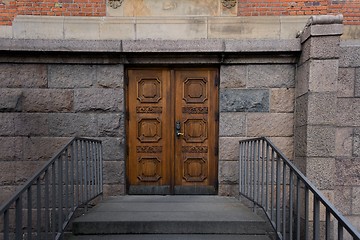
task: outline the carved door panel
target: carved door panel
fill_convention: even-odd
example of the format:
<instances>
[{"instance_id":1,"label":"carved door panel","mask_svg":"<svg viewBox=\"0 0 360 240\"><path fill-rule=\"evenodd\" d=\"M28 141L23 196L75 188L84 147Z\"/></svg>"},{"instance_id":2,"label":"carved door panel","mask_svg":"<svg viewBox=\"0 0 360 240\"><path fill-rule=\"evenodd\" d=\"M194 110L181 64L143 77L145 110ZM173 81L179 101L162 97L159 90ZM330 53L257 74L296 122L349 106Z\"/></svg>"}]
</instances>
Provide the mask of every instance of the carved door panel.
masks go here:
<instances>
[{"instance_id":1,"label":"carved door panel","mask_svg":"<svg viewBox=\"0 0 360 240\"><path fill-rule=\"evenodd\" d=\"M127 100L127 142L128 146L127 157L127 182L129 194L216 194L217 182L217 143L218 95L216 83L217 69L128 69Z\"/></svg>"}]
</instances>

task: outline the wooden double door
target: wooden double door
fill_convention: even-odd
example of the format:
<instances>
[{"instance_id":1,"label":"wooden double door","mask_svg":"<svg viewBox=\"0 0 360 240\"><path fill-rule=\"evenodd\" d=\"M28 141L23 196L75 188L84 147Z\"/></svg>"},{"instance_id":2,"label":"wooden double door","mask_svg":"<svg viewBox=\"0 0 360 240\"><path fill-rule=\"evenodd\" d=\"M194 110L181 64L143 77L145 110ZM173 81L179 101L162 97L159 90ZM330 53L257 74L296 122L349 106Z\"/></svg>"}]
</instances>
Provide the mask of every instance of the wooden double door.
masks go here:
<instances>
[{"instance_id":1,"label":"wooden double door","mask_svg":"<svg viewBox=\"0 0 360 240\"><path fill-rule=\"evenodd\" d=\"M218 68L135 68L127 70L128 80L126 92L127 96L127 183L129 194L216 194L217 190L218 154Z\"/></svg>"}]
</instances>

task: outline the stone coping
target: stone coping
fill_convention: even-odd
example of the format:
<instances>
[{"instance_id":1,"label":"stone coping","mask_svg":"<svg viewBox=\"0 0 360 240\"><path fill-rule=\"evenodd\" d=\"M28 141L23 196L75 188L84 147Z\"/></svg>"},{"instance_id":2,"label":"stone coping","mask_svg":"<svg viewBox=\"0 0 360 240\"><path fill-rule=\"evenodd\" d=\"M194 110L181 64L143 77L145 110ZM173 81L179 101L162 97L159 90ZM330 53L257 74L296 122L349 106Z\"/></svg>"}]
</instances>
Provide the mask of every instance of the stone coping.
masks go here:
<instances>
[{"instance_id":1,"label":"stone coping","mask_svg":"<svg viewBox=\"0 0 360 240\"><path fill-rule=\"evenodd\" d=\"M0 38L0 51L24 51L47 52L88 52L111 53L263 53L292 52L296 53L301 51L300 39L266 40L232 40L214 39L192 40L59 40L37 39L16 39Z\"/></svg>"}]
</instances>

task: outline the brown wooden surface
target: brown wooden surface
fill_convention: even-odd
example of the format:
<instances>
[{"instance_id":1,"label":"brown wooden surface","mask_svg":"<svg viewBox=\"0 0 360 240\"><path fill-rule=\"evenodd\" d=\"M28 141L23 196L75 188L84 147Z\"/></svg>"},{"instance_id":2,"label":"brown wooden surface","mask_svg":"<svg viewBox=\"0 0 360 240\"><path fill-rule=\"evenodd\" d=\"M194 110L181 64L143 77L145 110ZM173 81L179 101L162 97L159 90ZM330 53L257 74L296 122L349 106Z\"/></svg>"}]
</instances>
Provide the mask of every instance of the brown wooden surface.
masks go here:
<instances>
[{"instance_id":1,"label":"brown wooden surface","mask_svg":"<svg viewBox=\"0 0 360 240\"><path fill-rule=\"evenodd\" d=\"M213 68L209 69L181 68L183 69L155 68L151 69L128 69L129 80L127 90L127 109L128 113L127 132L128 155L127 164L127 177L129 188L129 193L147 194L187 194L216 193L217 178L218 112L218 92L216 82L218 70ZM177 136L176 121L180 128Z\"/></svg>"}]
</instances>

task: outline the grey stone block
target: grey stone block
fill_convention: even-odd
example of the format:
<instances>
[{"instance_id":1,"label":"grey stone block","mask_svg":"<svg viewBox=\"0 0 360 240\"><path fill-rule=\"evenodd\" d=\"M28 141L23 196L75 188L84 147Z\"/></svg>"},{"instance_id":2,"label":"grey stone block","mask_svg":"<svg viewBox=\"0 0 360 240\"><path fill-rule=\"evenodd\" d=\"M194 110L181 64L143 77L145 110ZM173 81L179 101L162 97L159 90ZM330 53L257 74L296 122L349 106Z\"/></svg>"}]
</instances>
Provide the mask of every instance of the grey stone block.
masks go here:
<instances>
[{"instance_id":1,"label":"grey stone block","mask_svg":"<svg viewBox=\"0 0 360 240\"><path fill-rule=\"evenodd\" d=\"M48 136L49 132L49 123L48 116L47 114L37 113L21 113L16 116L14 120L15 122L15 134L19 136Z\"/></svg>"},{"instance_id":2,"label":"grey stone block","mask_svg":"<svg viewBox=\"0 0 360 240\"><path fill-rule=\"evenodd\" d=\"M122 113L116 114L109 113L105 114L100 114L98 117L98 129L99 131L98 136L104 137L105 136L121 137L125 136L125 131L124 114Z\"/></svg>"},{"instance_id":3,"label":"grey stone block","mask_svg":"<svg viewBox=\"0 0 360 240\"><path fill-rule=\"evenodd\" d=\"M335 178L334 178L336 170L335 167L335 158L323 158L319 157L321 158L308 158L307 161L307 169L306 174L309 179L314 183L317 188L323 190L325 189L330 190L334 188L335 182Z\"/></svg>"},{"instance_id":4,"label":"grey stone block","mask_svg":"<svg viewBox=\"0 0 360 240\"><path fill-rule=\"evenodd\" d=\"M104 197L114 196L118 196L126 194L125 193L125 184L104 184L103 189L103 193Z\"/></svg>"},{"instance_id":5,"label":"grey stone block","mask_svg":"<svg viewBox=\"0 0 360 240\"><path fill-rule=\"evenodd\" d=\"M316 92L336 92L337 88L336 85L338 78L338 65L339 61L331 59L332 60L310 60L309 81L309 91Z\"/></svg>"},{"instance_id":6,"label":"grey stone block","mask_svg":"<svg viewBox=\"0 0 360 240\"><path fill-rule=\"evenodd\" d=\"M105 161L103 164L103 178L104 184L124 184L125 182L125 166L124 161Z\"/></svg>"},{"instance_id":7,"label":"grey stone block","mask_svg":"<svg viewBox=\"0 0 360 240\"><path fill-rule=\"evenodd\" d=\"M245 136L246 132L246 120L245 113L239 113L233 112L235 113L220 113L220 120L219 135L222 136Z\"/></svg>"},{"instance_id":8,"label":"grey stone block","mask_svg":"<svg viewBox=\"0 0 360 240\"><path fill-rule=\"evenodd\" d=\"M302 125L304 126L295 127L294 132L294 141L295 159L308 156L307 155L307 125ZM303 170L306 171L306 169Z\"/></svg>"},{"instance_id":9,"label":"grey stone block","mask_svg":"<svg viewBox=\"0 0 360 240\"><path fill-rule=\"evenodd\" d=\"M248 75L247 88L266 88L268 87L273 88L281 88L294 87L295 85L295 65L285 64L280 65L274 64L276 65L248 65Z\"/></svg>"},{"instance_id":10,"label":"grey stone block","mask_svg":"<svg viewBox=\"0 0 360 240\"><path fill-rule=\"evenodd\" d=\"M336 156L339 157L339 156L342 157L344 156L351 157L353 153L353 128L349 127L345 128L341 128L339 126L336 130Z\"/></svg>"},{"instance_id":11,"label":"grey stone block","mask_svg":"<svg viewBox=\"0 0 360 240\"><path fill-rule=\"evenodd\" d=\"M287 158L291 160L294 159L294 137L270 137L270 139L275 145Z\"/></svg>"},{"instance_id":12,"label":"grey stone block","mask_svg":"<svg viewBox=\"0 0 360 240\"><path fill-rule=\"evenodd\" d=\"M220 69L220 82L221 80L220 87L223 88L241 88L246 86L247 74L247 66L245 65L222 65Z\"/></svg>"},{"instance_id":13,"label":"grey stone block","mask_svg":"<svg viewBox=\"0 0 360 240\"><path fill-rule=\"evenodd\" d=\"M360 187L356 186L355 188L355 185L352 189L352 214L355 215L359 215L360 213Z\"/></svg>"},{"instance_id":14,"label":"grey stone block","mask_svg":"<svg viewBox=\"0 0 360 240\"><path fill-rule=\"evenodd\" d=\"M23 110L26 112L73 112L73 90L44 89L26 89L24 91Z\"/></svg>"},{"instance_id":15,"label":"grey stone block","mask_svg":"<svg viewBox=\"0 0 360 240\"><path fill-rule=\"evenodd\" d=\"M120 64L118 65L98 65L97 67L96 76L98 86L106 88L123 88L124 74L124 66Z\"/></svg>"},{"instance_id":16,"label":"grey stone block","mask_svg":"<svg viewBox=\"0 0 360 240\"><path fill-rule=\"evenodd\" d=\"M3 161L13 161L22 160L23 156L23 142L21 137L0 137L0 142L1 142L0 146L0 150L1 154L0 157L0 162ZM0 167L0 169L4 169L2 168ZM7 171L10 169L6 169Z\"/></svg>"},{"instance_id":17,"label":"grey stone block","mask_svg":"<svg viewBox=\"0 0 360 240\"><path fill-rule=\"evenodd\" d=\"M32 137L28 138L23 138L23 160L36 161L40 160L41 161L47 161L51 159L61 148L65 146L65 145L70 139L70 138L48 137Z\"/></svg>"},{"instance_id":18,"label":"grey stone block","mask_svg":"<svg viewBox=\"0 0 360 240\"><path fill-rule=\"evenodd\" d=\"M51 136L62 137L70 137L74 136L85 137L93 137L98 135L97 122L97 118L96 114L84 113L52 113L48 114L49 122L49 131Z\"/></svg>"},{"instance_id":19,"label":"grey stone block","mask_svg":"<svg viewBox=\"0 0 360 240\"><path fill-rule=\"evenodd\" d=\"M301 46L299 38L289 39L278 39L274 40L272 39L268 39L258 40L258 36L253 39L247 39L235 40L229 39L225 40L225 51L228 52L238 52L236 53L243 52L269 52L267 53L276 52L301 52ZM241 26L239 29L239 25L235 25L236 29L241 30ZM254 34L253 32L250 34ZM278 24L275 25L278 26ZM266 25L261 25L264 26Z\"/></svg>"},{"instance_id":20,"label":"grey stone block","mask_svg":"<svg viewBox=\"0 0 360 240\"><path fill-rule=\"evenodd\" d=\"M326 125L332 125L336 124L336 103L337 99L335 94L331 92L321 93L312 93L311 91L308 95L308 101L307 122L308 124L319 125L323 124Z\"/></svg>"},{"instance_id":21,"label":"grey stone block","mask_svg":"<svg viewBox=\"0 0 360 240\"><path fill-rule=\"evenodd\" d=\"M22 90L20 89L9 89L3 88L5 89L0 89L0 100L1 98L0 105L0 112L18 112L22 110Z\"/></svg>"},{"instance_id":22,"label":"grey stone block","mask_svg":"<svg viewBox=\"0 0 360 240\"><path fill-rule=\"evenodd\" d=\"M308 39L303 45L303 49L299 62L301 63L311 58L316 59L331 59L338 58L339 56L339 47L340 37L338 36L327 36L325 37L313 37Z\"/></svg>"},{"instance_id":23,"label":"grey stone block","mask_svg":"<svg viewBox=\"0 0 360 240\"><path fill-rule=\"evenodd\" d=\"M46 65L42 64L0 64L0 87L7 88L42 88L47 87L47 69Z\"/></svg>"},{"instance_id":24,"label":"grey stone block","mask_svg":"<svg viewBox=\"0 0 360 240\"><path fill-rule=\"evenodd\" d=\"M0 136L11 136L15 135L15 118L17 115L18 114L8 113L1 113L0 116Z\"/></svg>"},{"instance_id":25,"label":"grey stone block","mask_svg":"<svg viewBox=\"0 0 360 240\"><path fill-rule=\"evenodd\" d=\"M220 161L225 160L238 160L239 158L239 141L244 139L246 138L232 137L220 137L219 140L219 157Z\"/></svg>"},{"instance_id":26,"label":"grey stone block","mask_svg":"<svg viewBox=\"0 0 360 240\"><path fill-rule=\"evenodd\" d=\"M92 65L49 65L48 69L49 75L49 79L48 88L83 88L90 87L94 85L96 81L96 67Z\"/></svg>"},{"instance_id":27,"label":"grey stone block","mask_svg":"<svg viewBox=\"0 0 360 240\"><path fill-rule=\"evenodd\" d=\"M75 89L74 96L74 107L76 112L102 111L114 112L118 112L123 110L124 106L123 105L124 96L123 95L123 89L117 89L95 88L91 88L87 89Z\"/></svg>"},{"instance_id":28,"label":"grey stone block","mask_svg":"<svg viewBox=\"0 0 360 240\"><path fill-rule=\"evenodd\" d=\"M337 96L340 97L353 97L354 95L354 88L357 84L355 80L355 68L339 68L338 73L337 92ZM360 85L359 88L359 95L360 93ZM359 86L360 84L360 78L359 80ZM356 95L356 90L355 93Z\"/></svg>"},{"instance_id":29,"label":"grey stone block","mask_svg":"<svg viewBox=\"0 0 360 240\"><path fill-rule=\"evenodd\" d=\"M302 43L307 40L308 40L309 37L318 37L322 36L323 37L336 36L340 36L343 32L343 25L341 24L320 24L318 25L312 25L307 28L306 27L303 33L302 33L300 37Z\"/></svg>"},{"instance_id":30,"label":"grey stone block","mask_svg":"<svg viewBox=\"0 0 360 240\"><path fill-rule=\"evenodd\" d=\"M330 126L308 126L307 129L307 156L310 157L334 157L335 155L335 134L336 130L334 127Z\"/></svg>"},{"instance_id":31,"label":"grey stone block","mask_svg":"<svg viewBox=\"0 0 360 240\"><path fill-rule=\"evenodd\" d=\"M303 95L302 95L296 99L295 114L295 126L298 127L305 125L308 123L308 96L309 94L307 93Z\"/></svg>"},{"instance_id":32,"label":"grey stone block","mask_svg":"<svg viewBox=\"0 0 360 240\"><path fill-rule=\"evenodd\" d=\"M356 68L356 73L355 84L354 88L356 89L354 91L355 97L360 97L360 64L358 68Z\"/></svg>"},{"instance_id":33,"label":"grey stone block","mask_svg":"<svg viewBox=\"0 0 360 240\"><path fill-rule=\"evenodd\" d=\"M223 161L219 162L219 182L223 184L235 184L239 182L239 166L238 161Z\"/></svg>"},{"instance_id":34,"label":"grey stone block","mask_svg":"<svg viewBox=\"0 0 360 240\"><path fill-rule=\"evenodd\" d=\"M247 113L247 119L246 123L247 127L247 136L252 137L268 136L269 137L286 137L293 136L294 132L293 131L294 118L293 114L289 113Z\"/></svg>"},{"instance_id":35,"label":"grey stone block","mask_svg":"<svg viewBox=\"0 0 360 240\"><path fill-rule=\"evenodd\" d=\"M352 155L355 157L360 157L360 128L355 128L354 130L353 137L353 141L352 145L353 149Z\"/></svg>"},{"instance_id":36,"label":"grey stone block","mask_svg":"<svg viewBox=\"0 0 360 240\"><path fill-rule=\"evenodd\" d=\"M6 200L7 201L16 191L16 186L8 185L4 186L0 186L0 191L2 194L0 196L0 205L4 204ZM6 169L2 167L0 162L0 169Z\"/></svg>"},{"instance_id":37,"label":"grey stone block","mask_svg":"<svg viewBox=\"0 0 360 240\"><path fill-rule=\"evenodd\" d=\"M123 138L107 137L105 138L98 138L102 141L103 149L103 157L104 161L117 161L124 160L124 149L125 147Z\"/></svg>"},{"instance_id":38,"label":"grey stone block","mask_svg":"<svg viewBox=\"0 0 360 240\"><path fill-rule=\"evenodd\" d=\"M360 169L359 158L348 158L345 157L341 158L337 158L335 163L336 171L336 179L335 179L338 186L359 186L360 184L360 180L359 175Z\"/></svg>"},{"instance_id":39,"label":"grey stone block","mask_svg":"<svg viewBox=\"0 0 360 240\"><path fill-rule=\"evenodd\" d=\"M338 98L337 101L337 118L338 122L337 122L339 126L360 127L360 99L358 98Z\"/></svg>"},{"instance_id":40,"label":"grey stone block","mask_svg":"<svg viewBox=\"0 0 360 240\"><path fill-rule=\"evenodd\" d=\"M269 112L269 90L245 89L221 89L220 92L220 111L223 112Z\"/></svg>"},{"instance_id":41,"label":"grey stone block","mask_svg":"<svg viewBox=\"0 0 360 240\"><path fill-rule=\"evenodd\" d=\"M0 185L14 185L15 183L16 174L15 161L1 161L0 164Z\"/></svg>"},{"instance_id":42,"label":"grey stone block","mask_svg":"<svg viewBox=\"0 0 360 240\"><path fill-rule=\"evenodd\" d=\"M219 184L218 195L221 196L228 196L235 197L239 196L239 185L237 184Z\"/></svg>"},{"instance_id":43,"label":"grey stone block","mask_svg":"<svg viewBox=\"0 0 360 240\"><path fill-rule=\"evenodd\" d=\"M22 185L23 184L31 177L43 166L46 164L46 161L16 161L15 164L14 169L16 169L15 183L18 185Z\"/></svg>"},{"instance_id":44,"label":"grey stone block","mask_svg":"<svg viewBox=\"0 0 360 240\"><path fill-rule=\"evenodd\" d=\"M271 92L270 103L270 111L273 112L283 113L284 112L294 112L295 96L295 92L294 88L273 88L275 89L271 89L270 94Z\"/></svg>"},{"instance_id":45,"label":"grey stone block","mask_svg":"<svg viewBox=\"0 0 360 240\"><path fill-rule=\"evenodd\" d=\"M308 92L309 91L309 87L310 67L310 61L306 61L306 62L298 66L296 70L295 83L295 96L296 98Z\"/></svg>"},{"instance_id":46,"label":"grey stone block","mask_svg":"<svg viewBox=\"0 0 360 240\"><path fill-rule=\"evenodd\" d=\"M340 67L356 67L360 66L360 44L357 46L342 46L340 52L340 57L339 59Z\"/></svg>"},{"instance_id":47,"label":"grey stone block","mask_svg":"<svg viewBox=\"0 0 360 240\"><path fill-rule=\"evenodd\" d=\"M336 186L334 189L334 204L335 206L342 214L347 215L351 214L352 196L352 187Z\"/></svg>"}]
</instances>

